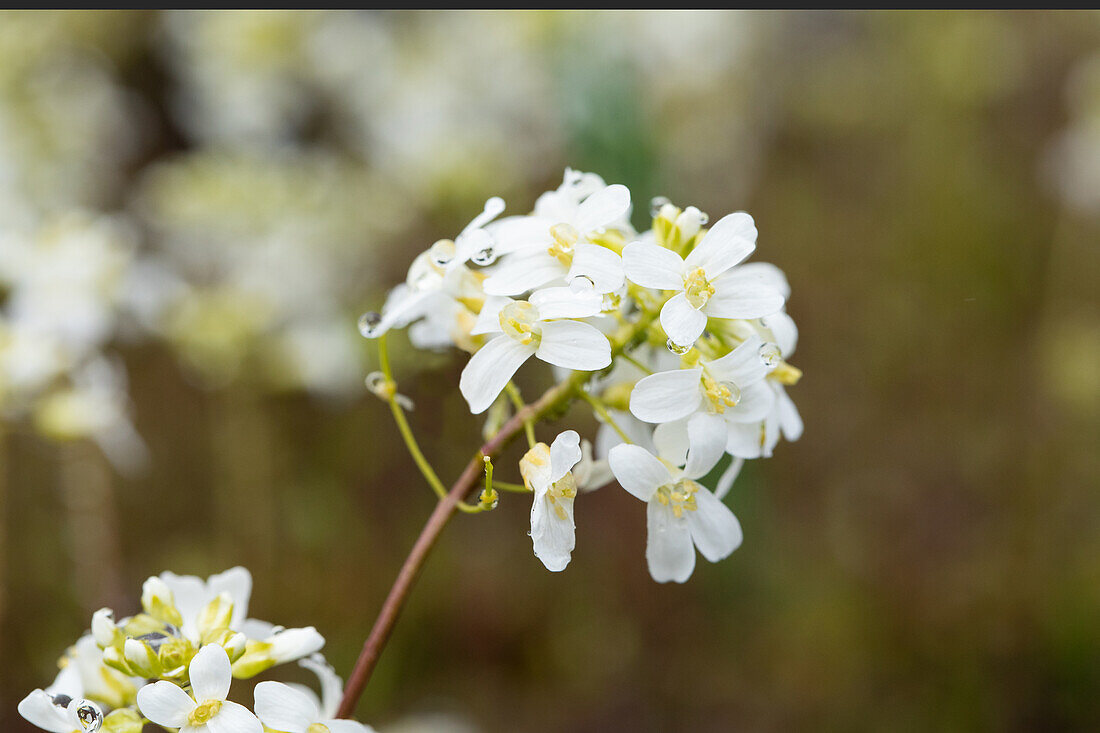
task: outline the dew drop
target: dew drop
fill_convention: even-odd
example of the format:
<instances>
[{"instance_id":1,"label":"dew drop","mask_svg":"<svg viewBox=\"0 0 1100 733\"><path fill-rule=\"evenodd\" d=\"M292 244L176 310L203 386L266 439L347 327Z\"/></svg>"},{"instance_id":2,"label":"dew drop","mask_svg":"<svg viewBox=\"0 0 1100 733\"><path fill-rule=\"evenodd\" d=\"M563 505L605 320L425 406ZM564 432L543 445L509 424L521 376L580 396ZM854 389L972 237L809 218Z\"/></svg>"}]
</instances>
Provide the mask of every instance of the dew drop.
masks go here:
<instances>
[{"instance_id":1,"label":"dew drop","mask_svg":"<svg viewBox=\"0 0 1100 733\"><path fill-rule=\"evenodd\" d=\"M651 198L650 207L650 211L651 217L656 218L663 207L671 203L669 198L661 196Z\"/></svg>"},{"instance_id":2,"label":"dew drop","mask_svg":"<svg viewBox=\"0 0 1100 733\"><path fill-rule=\"evenodd\" d=\"M76 715L78 720L84 731L88 733L94 733L100 730L104 721L104 716L100 708L94 703L85 699L79 701L76 708Z\"/></svg>"},{"instance_id":3,"label":"dew drop","mask_svg":"<svg viewBox=\"0 0 1100 733\"><path fill-rule=\"evenodd\" d=\"M63 694L52 695L52 704L61 708L67 708L72 701L72 696Z\"/></svg>"},{"instance_id":4,"label":"dew drop","mask_svg":"<svg viewBox=\"0 0 1100 733\"><path fill-rule=\"evenodd\" d=\"M497 254L492 246L488 246L483 248L473 255L471 259L476 265L483 266L489 265L495 262L497 258Z\"/></svg>"},{"instance_id":5,"label":"dew drop","mask_svg":"<svg viewBox=\"0 0 1100 733\"><path fill-rule=\"evenodd\" d=\"M776 367L780 362L782 357L777 345L770 343L765 343L760 347L759 352L760 357L765 366L770 368Z\"/></svg>"},{"instance_id":6,"label":"dew drop","mask_svg":"<svg viewBox=\"0 0 1100 733\"><path fill-rule=\"evenodd\" d=\"M735 405L741 401L742 397L742 390L737 384L731 381L726 381L721 383L724 388L729 391L729 397L733 404Z\"/></svg>"},{"instance_id":7,"label":"dew drop","mask_svg":"<svg viewBox=\"0 0 1100 733\"><path fill-rule=\"evenodd\" d=\"M572 292L576 294L580 294L588 292L594 289L594 283L588 276L581 275L572 279L569 283L569 287Z\"/></svg>"},{"instance_id":8,"label":"dew drop","mask_svg":"<svg viewBox=\"0 0 1100 733\"><path fill-rule=\"evenodd\" d=\"M429 249L429 255L433 263L440 267L444 267L450 263L454 258L456 254L456 246L454 240L439 240L432 245Z\"/></svg>"},{"instance_id":9,"label":"dew drop","mask_svg":"<svg viewBox=\"0 0 1100 733\"><path fill-rule=\"evenodd\" d=\"M667 340L666 345L667 349L674 354L681 355L688 353L691 349L692 345L683 346L676 344L671 338Z\"/></svg>"},{"instance_id":10,"label":"dew drop","mask_svg":"<svg viewBox=\"0 0 1100 733\"><path fill-rule=\"evenodd\" d=\"M362 315L358 321L358 329L363 336L367 338L374 338L378 335L377 331L382 321L382 315L375 311L370 311Z\"/></svg>"}]
</instances>

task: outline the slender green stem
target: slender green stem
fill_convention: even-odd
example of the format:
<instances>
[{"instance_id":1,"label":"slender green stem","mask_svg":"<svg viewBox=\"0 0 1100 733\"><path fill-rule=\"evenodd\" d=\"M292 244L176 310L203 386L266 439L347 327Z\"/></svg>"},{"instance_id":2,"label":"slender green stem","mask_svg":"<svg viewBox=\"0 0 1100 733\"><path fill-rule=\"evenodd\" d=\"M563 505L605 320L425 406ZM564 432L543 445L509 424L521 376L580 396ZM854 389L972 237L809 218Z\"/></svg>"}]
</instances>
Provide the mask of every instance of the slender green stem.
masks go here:
<instances>
[{"instance_id":1,"label":"slender green stem","mask_svg":"<svg viewBox=\"0 0 1100 733\"><path fill-rule=\"evenodd\" d=\"M647 366L629 354L624 350L619 356L636 367L644 373L648 375L654 374L654 372Z\"/></svg>"},{"instance_id":2,"label":"slender green stem","mask_svg":"<svg viewBox=\"0 0 1100 733\"><path fill-rule=\"evenodd\" d=\"M512 492L521 493L531 493L531 491L526 485L508 482L503 482L498 480L494 480L493 487L496 489Z\"/></svg>"},{"instance_id":3,"label":"slender green stem","mask_svg":"<svg viewBox=\"0 0 1100 733\"><path fill-rule=\"evenodd\" d=\"M526 407L518 388L511 380L506 386L505 389L518 414ZM536 442L533 422L528 419L524 421L524 429L529 448L533 448Z\"/></svg>"},{"instance_id":4,"label":"slender green stem","mask_svg":"<svg viewBox=\"0 0 1100 733\"><path fill-rule=\"evenodd\" d=\"M591 406L601 420L612 427L619 436L628 444L634 443L627 434L618 424L610 414L602 402L590 394L582 387L576 390L577 395Z\"/></svg>"}]
</instances>

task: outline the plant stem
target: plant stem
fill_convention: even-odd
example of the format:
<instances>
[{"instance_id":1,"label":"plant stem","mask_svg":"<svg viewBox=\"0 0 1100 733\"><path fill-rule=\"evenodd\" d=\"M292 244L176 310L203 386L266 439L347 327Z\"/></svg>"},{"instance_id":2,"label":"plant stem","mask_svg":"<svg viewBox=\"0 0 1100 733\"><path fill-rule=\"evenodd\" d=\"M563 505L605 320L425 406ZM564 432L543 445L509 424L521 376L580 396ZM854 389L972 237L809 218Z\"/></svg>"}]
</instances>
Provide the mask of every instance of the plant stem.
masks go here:
<instances>
[{"instance_id":1,"label":"plant stem","mask_svg":"<svg viewBox=\"0 0 1100 733\"><path fill-rule=\"evenodd\" d=\"M401 568L364 645L346 685L337 716L344 719L351 715L372 673L428 554L447 523L472 489L479 483L484 472L484 456L493 457L525 428L526 423L538 419L556 405L560 400L569 398L576 387L588 377L589 373L577 372L569 380L548 390L536 401L515 414L480 450L469 462L461 475L435 507Z\"/></svg>"}]
</instances>

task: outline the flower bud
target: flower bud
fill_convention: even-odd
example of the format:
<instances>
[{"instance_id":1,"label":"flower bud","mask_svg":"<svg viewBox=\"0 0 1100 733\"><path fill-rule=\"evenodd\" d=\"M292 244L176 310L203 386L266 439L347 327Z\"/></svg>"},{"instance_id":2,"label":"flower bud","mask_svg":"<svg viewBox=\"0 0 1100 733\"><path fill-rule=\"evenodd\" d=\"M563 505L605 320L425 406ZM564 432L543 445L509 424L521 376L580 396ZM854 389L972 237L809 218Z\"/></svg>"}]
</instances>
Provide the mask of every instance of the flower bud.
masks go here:
<instances>
[{"instance_id":1,"label":"flower bud","mask_svg":"<svg viewBox=\"0 0 1100 733\"><path fill-rule=\"evenodd\" d=\"M94 613L91 622L91 630L97 645L102 649L114 645L122 635L121 631L115 623L113 610L106 608L102 608Z\"/></svg>"},{"instance_id":2,"label":"flower bud","mask_svg":"<svg viewBox=\"0 0 1100 733\"><path fill-rule=\"evenodd\" d=\"M162 670L157 653L146 641L130 638L124 642L124 652L125 660L136 675L148 678L159 677Z\"/></svg>"},{"instance_id":3,"label":"flower bud","mask_svg":"<svg viewBox=\"0 0 1100 733\"><path fill-rule=\"evenodd\" d=\"M141 603L147 614L160 621L177 626L182 625L182 618L175 604L173 595L166 583L158 577L152 576L144 582Z\"/></svg>"},{"instance_id":4,"label":"flower bud","mask_svg":"<svg viewBox=\"0 0 1100 733\"><path fill-rule=\"evenodd\" d=\"M142 733L143 725L143 721L140 715L132 708L120 708L107 715L101 729L102 733Z\"/></svg>"}]
</instances>

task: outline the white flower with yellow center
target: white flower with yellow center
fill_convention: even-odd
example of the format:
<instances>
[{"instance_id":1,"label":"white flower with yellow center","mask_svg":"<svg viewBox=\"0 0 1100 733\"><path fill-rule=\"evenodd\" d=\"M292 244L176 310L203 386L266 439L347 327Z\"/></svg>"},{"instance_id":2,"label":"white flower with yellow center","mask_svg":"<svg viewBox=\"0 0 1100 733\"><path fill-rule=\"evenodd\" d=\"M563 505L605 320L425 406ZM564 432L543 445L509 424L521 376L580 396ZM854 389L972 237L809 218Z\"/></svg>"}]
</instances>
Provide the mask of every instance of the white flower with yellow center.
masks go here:
<instances>
[{"instance_id":1,"label":"white flower with yellow center","mask_svg":"<svg viewBox=\"0 0 1100 733\"><path fill-rule=\"evenodd\" d=\"M137 695L138 708L144 716L154 723L163 727L179 729L179 733L263 733L263 724L245 707L227 699L232 679L231 666L225 650L220 646L212 644L201 648L189 664L190 694L174 683L162 680L142 688Z\"/></svg>"},{"instance_id":2,"label":"white flower with yellow center","mask_svg":"<svg viewBox=\"0 0 1100 733\"><path fill-rule=\"evenodd\" d=\"M514 301L504 298L486 301L472 334L498 333L473 355L461 374L459 387L473 414L484 412L501 392L521 365L533 356L553 365L573 370L590 371L602 369L611 363L610 344L606 336L593 326L573 319L593 316L600 312L600 299L591 293L578 293L567 287L545 289L534 294L529 301Z\"/></svg>"},{"instance_id":3,"label":"white flower with yellow center","mask_svg":"<svg viewBox=\"0 0 1100 733\"><path fill-rule=\"evenodd\" d=\"M775 393L763 382L770 369L770 358L774 345L765 343L754 333L727 355L709 362L701 361L694 367L661 372L643 378L634 386L629 403L631 413L640 420L659 424L654 439L662 433L684 433L689 420L697 420L708 426L707 430L727 436L740 425L757 424L767 416L775 400Z\"/></svg>"},{"instance_id":4,"label":"white flower with yellow center","mask_svg":"<svg viewBox=\"0 0 1100 733\"><path fill-rule=\"evenodd\" d=\"M676 292L662 307L660 318L663 329L672 342L681 347L691 346L705 329L708 318L756 318L778 312L784 304L783 294L757 273L735 267L754 251L757 232L751 216L739 211L722 218L703 237L697 246L684 258L672 251L650 242L632 242L623 248L623 263L627 279L644 287Z\"/></svg>"},{"instance_id":5,"label":"white flower with yellow center","mask_svg":"<svg viewBox=\"0 0 1100 733\"><path fill-rule=\"evenodd\" d=\"M501 296L517 295L563 279L568 283L579 277L586 277L600 294L618 290L624 283L623 264L619 254L592 241L607 228L620 221L630 209L630 192L625 186L614 184L592 193L580 203L567 219L557 220L552 216L535 215L504 220L493 231L501 252L511 252L483 283L486 294Z\"/></svg>"},{"instance_id":6,"label":"white flower with yellow center","mask_svg":"<svg viewBox=\"0 0 1100 733\"><path fill-rule=\"evenodd\" d=\"M575 530L573 507L579 484L571 470L583 459L579 435L571 430L559 434L550 446L540 442L529 450L520 461L520 470L525 484L533 493L531 516L531 531L534 553L550 571L562 571L568 564L575 545Z\"/></svg>"},{"instance_id":7,"label":"white flower with yellow center","mask_svg":"<svg viewBox=\"0 0 1100 733\"><path fill-rule=\"evenodd\" d=\"M611 470L624 489L647 504L647 540L646 557L651 576L658 582L684 582L691 576L695 565L695 547L709 561L716 562L728 556L742 543L741 526L728 507L697 481L713 467L722 454L724 437L704 430L698 432L698 424L693 424L693 445L688 452L686 464L682 470L655 456L640 446L629 444L618 445L610 450L608 458Z\"/></svg>"},{"instance_id":8,"label":"white flower with yellow center","mask_svg":"<svg viewBox=\"0 0 1100 733\"><path fill-rule=\"evenodd\" d=\"M329 717L322 711L313 697L288 685L272 681L259 682L255 689L255 713L267 729L284 733L373 733L373 728L354 721Z\"/></svg>"},{"instance_id":9,"label":"white flower with yellow center","mask_svg":"<svg viewBox=\"0 0 1100 733\"><path fill-rule=\"evenodd\" d=\"M18 705L18 713L30 723L50 733L94 733L101 729L104 719L102 711L97 704L85 699L73 699L66 695L54 696L40 689L36 689L26 696Z\"/></svg>"}]
</instances>

